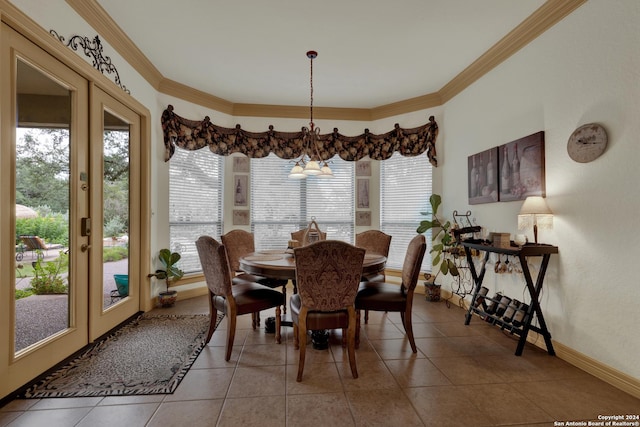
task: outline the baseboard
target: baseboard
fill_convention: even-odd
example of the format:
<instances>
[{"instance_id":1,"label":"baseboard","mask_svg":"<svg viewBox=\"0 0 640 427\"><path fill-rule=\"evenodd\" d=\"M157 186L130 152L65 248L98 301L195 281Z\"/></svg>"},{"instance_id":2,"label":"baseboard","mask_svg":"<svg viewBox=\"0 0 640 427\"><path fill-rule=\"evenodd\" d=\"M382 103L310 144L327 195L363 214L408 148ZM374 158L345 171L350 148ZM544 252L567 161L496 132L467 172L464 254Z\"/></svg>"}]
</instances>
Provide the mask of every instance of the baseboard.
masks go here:
<instances>
[{"instance_id":1,"label":"baseboard","mask_svg":"<svg viewBox=\"0 0 640 427\"><path fill-rule=\"evenodd\" d=\"M597 360L575 350L559 342L552 340L553 346L557 357L609 384L635 397L640 399L640 380L630 376ZM530 332L527 341L540 348L546 351L546 346L543 338L534 332ZM442 297L458 305L460 304L461 299L458 295L454 295L450 292L442 289Z\"/></svg>"}]
</instances>

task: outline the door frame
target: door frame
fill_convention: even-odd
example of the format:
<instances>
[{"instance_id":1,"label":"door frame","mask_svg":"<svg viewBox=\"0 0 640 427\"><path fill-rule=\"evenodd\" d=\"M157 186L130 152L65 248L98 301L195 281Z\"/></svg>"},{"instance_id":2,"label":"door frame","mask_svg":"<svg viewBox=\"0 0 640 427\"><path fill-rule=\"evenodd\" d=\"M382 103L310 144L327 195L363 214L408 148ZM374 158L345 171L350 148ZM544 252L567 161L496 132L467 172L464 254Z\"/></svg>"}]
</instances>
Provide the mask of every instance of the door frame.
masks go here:
<instances>
[{"instance_id":1,"label":"door frame","mask_svg":"<svg viewBox=\"0 0 640 427\"><path fill-rule=\"evenodd\" d=\"M140 167L140 207L139 254L140 266L137 279L139 285L139 311L147 311L154 307L147 275L152 269L150 248L151 230L151 115L148 109L91 65L88 59L69 49L17 8L4 0L0 0L0 19L3 27L9 27L34 46L40 48L65 66L139 115L140 121L140 150L138 158ZM13 352L5 349L9 339L4 332L0 330L0 377L4 378L0 383L0 399L6 397L72 354L75 350L70 346L61 354L47 354L46 358L41 356L33 356L33 364L24 364L25 369L19 377L9 376L9 370L13 368ZM0 101L0 137L4 140L13 141L15 137L15 100L4 95ZM15 227L15 196L12 204L10 199L0 207L0 242L12 241ZM0 286L0 324L7 325L15 317L13 312L4 309L2 301L13 300L13 287ZM0 173L2 195L6 194L5 186L15 186L13 166L7 170L3 167ZM15 147L11 144L0 144L0 162L5 162L7 158L15 160ZM0 262L13 261L14 247L2 244L0 248ZM8 283L15 282L15 273L12 269L0 270L0 283ZM0 76L0 84L4 89L15 83L14 76L2 72ZM0 52L0 66L8 60L7 53L4 48ZM82 298L83 308L88 309L88 294L78 298L78 304ZM6 45L4 30L0 35L0 45ZM88 328L85 328L84 341L88 341Z\"/></svg>"}]
</instances>

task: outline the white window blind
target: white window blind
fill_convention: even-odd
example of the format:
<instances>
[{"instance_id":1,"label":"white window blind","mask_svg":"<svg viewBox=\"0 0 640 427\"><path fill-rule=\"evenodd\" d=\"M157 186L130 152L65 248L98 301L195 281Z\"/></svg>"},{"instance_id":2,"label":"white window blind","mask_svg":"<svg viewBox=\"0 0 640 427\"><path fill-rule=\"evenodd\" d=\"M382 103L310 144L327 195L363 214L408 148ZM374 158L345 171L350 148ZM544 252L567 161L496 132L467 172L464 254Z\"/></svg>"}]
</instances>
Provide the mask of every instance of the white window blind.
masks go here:
<instances>
[{"instance_id":1,"label":"white window blind","mask_svg":"<svg viewBox=\"0 0 640 427\"><path fill-rule=\"evenodd\" d=\"M432 193L432 167L426 155L421 155L413 157L404 157L396 152L391 158L380 162L380 175L381 207L380 218L382 231L392 236L387 268L401 269L409 242L417 234L416 230L420 222L428 218L420 213L429 211L429 199ZM431 248L431 235L426 233L427 247L422 266L422 271L431 271L431 258L429 252Z\"/></svg>"},{"instance_id":2,"label":"white window blind","mask_svg":"<svg viewBox=\"0 0 640 427\"><path fill-rule=\"evenodd\" d=\"M195 244L198 237L207 234L219 240L222 228L222 214L224 158L204 149L192 151L177 148L170 162L170 199L169 213L170 235L170 250L179 252L182 257L178 266L186 273L198 272L202 270Z\"/></svg>"},{"instance_id":3,"label":"white window blind","mask_svg":"<svg viewBox=\"0 0 640 427\"><path fill-rule=\"evenodd\" d=\"M323 179L312 176L302 180L289 179L288 175L293 165L292 161L279 158L272 153L267 158L251 159L251 226L257 249L285 249L291 237L291 232L306 228L313 216L322 231L327 233L327 239L342 240L350 243L354 243L354 170L355 162L347 162L335 156L329 165L334 174L334 179Z\"/></svg>"}]
</instances>

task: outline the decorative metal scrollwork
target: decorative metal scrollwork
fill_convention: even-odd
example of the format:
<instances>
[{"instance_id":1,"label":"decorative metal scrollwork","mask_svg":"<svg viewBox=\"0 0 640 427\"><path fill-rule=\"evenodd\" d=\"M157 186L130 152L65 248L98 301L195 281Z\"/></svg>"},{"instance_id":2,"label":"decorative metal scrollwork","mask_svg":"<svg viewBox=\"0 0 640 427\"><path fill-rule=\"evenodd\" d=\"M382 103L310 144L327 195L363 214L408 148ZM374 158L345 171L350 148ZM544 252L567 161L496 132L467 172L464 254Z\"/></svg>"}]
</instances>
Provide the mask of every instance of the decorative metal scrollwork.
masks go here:
<instances>
[{"instance_id":1,"label":"decorative metal scrollwork","mask_svg":"<svg viewBox=\"0 0 640 427\"><path fill-rule=\"evenodd\" d=\"M50 33L60 41L75 51L82 47L85 56L92 57L92 66L103 74L114 74L114 80L117 85L128 94L131 92L121 83L118 71L114 65L113 65L109 56L103 56L103 47L97 34L92 41L87 37L76 35L72 36L67 43L63 36L58 35L55 30L50 30Z\"/></svg>"}]
</instances>

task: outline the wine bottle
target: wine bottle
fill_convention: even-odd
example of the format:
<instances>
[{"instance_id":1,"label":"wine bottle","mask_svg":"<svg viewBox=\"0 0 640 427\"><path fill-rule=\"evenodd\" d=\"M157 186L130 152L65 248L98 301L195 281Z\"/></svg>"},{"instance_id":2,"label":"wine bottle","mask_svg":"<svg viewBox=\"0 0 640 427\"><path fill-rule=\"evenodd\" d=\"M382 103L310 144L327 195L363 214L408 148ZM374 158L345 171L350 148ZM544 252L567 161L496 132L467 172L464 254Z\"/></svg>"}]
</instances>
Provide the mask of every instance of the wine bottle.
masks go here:
<instances>
[{"instance_id":1,"label":"wine bottle","mask_svg":"<svg viewBox=\"0 0 640 427\"><path fill-rule=\"evenodd\" d=\"M492 153L492 151L489 151L489 157L487 165L486 174L486 179L487 183L485 184L490 188L488 189L493 190L495 184L494 180L495 180L493 168Z\"/></svg>"},{"instance_id":2,"label":"wine bottle","mask_svg":"<svg viewBox=\"0 0 640 427\"><path fill-rule=\"evenodd\" d=\"M511 169L512 171L512 185L515 187L519 185L520 183L520 163L518 155L518 151L517 144L516 145L515 143L513 160Z\"/></svg>"},{"instance_id":3,"label":"wine bottle","mask_svg":"<svg viewBox=\"0 0 640 427\"><path fill-rule=\"evenodd\" d=\"M476 166L476 155L472 156L472 167L470 172L469 181L469 188L470 194L468 195L472 198L477 196L477 186L478 172Z\"/></svg>"},{"instance_id":4,"label":"wine bottle","mask_svg":"<svg viewBox=\"0 0 640 427\"><path fill-rule=\"evenodd\" d=\"M508 150L506 145L504 148L504 155L502 163L501 178L501 190L500 188L501 193L510 193L511 186L510 188L511 173L508 155Z\"/></svg>"}]
</instances>

